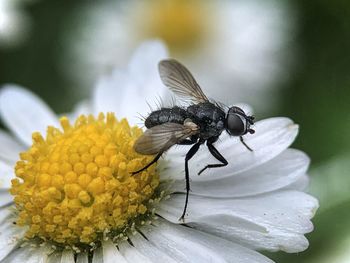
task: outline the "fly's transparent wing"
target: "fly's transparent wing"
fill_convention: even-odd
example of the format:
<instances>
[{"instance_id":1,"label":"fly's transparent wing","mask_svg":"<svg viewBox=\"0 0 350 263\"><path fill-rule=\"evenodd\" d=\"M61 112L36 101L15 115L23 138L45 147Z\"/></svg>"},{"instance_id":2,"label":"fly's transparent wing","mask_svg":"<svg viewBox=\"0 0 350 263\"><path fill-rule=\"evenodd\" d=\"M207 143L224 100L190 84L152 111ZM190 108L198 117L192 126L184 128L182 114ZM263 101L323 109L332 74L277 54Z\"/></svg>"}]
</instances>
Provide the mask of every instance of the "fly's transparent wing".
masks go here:
<instances>
[{"instance_id":1,"label":"fly's transparent wing","mask_svg":"<svg viewBox=\"0 0 350 263\"><path fill-rule=\"evenodd\" d=\"M183 98L188 99L190 98L193 102L197 103L204 102L208 101L208 99L201 89L200 87L188 69L180 63L173 59L169 59L167 60L163 60L159 62L159 69L160 77L163 83L173 91L174 93Z\"/></svg>"},{"instance_id":2,"label":"fly's transparent wing","mask_svg":"<svg viewBox=\"0 0 350 263\"><path fill-rule=\"evenodd\" d=\"M185 123L184 125L175 123L169 123L171 122L158 125L153 127L145 131L145 133L135 142L134 147L135 151L141 154L150 155L156 154L168 150L172 146L177 143L193 135L197 134L199 129L197 125L191 122Z\"/></svg>"}]
</instances>

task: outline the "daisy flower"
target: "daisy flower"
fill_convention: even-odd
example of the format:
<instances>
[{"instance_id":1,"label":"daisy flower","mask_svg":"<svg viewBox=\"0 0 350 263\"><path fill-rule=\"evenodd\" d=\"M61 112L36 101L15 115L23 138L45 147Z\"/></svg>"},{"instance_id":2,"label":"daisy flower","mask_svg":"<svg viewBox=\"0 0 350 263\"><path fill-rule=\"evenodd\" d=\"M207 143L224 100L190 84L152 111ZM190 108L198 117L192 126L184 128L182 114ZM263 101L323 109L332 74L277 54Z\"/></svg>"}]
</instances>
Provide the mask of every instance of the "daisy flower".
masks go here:
<instances>
[{"instance_id":1,"label":"daisy flower","mask_svg":"<svg viewBox=\"0 0 350 263\"><path fill-rule=\"evenodd\" d=\"M318 206L318 200L303 192L309 181L306 173L310 159L301 151L288 148L294 140L298 132L298 126L289 119L280 117L258 121L254 127L256 134L246 136L247 143L255 150L252 154L235 139L223 134L217 146L221 153L229 160L230 164L222 169L212 169L199 177L195 174L203 165L212 161L207 151L200 151L191 162L192 188L184 224L178 220L182 212L185 197L183 171L185 147L172 148L157 167L153 166L138 175L131 176L131 172L147 164L153 157L136 154L133 149L133 143L142 134L142 130L133 124L138 120L134 117L136 112L145 113L148 107L146 101L157 94L161 96L167 92L160 81L157 70L157 62L167 56L165 47L160 42L149 42L143 44L136 52L125 70L117 70L100 80L91 101L80 104L74 112L58 118L43 101L27 90L14 85L7 85L0 90L0 116L13 135L0 131L0 169L1 173L0 204L0 262L221 262L273 262L257 251L261 250L295 252L304 251L309 246L304 234L313 230L311 220Z\"/></svg>"},{"instance_id":2,"label":"daisy flower","mask_svg":"<svg viewBox=\"0 0 350 263\"><path fill-rule=\"evenodd\" d=\"M275 86L288 75L289 69L287 55L292 56L293 52L288 44L293 36L293 23L289 6L284 2L271 0L265 1L250 0L246 1L200 1L196 0L184 1L172 0L164 1L160 0L144 1L110 1L91 3L79 7L71 19L67 19L67 34L65 38L66 54L63 58L62 68L72 81L74 85L86 90L96 77L116 66L124 63L132 50L143 40L153 38L163 39L170 49L172 57L175 57L191 68L195 74L207 88L207 94L225 103L231 103L233 99L237 101L245 101L264 109L275 104L271 100Z\"/></svg>"},{"instance_id":3,"label":"daisy flower","mask_svg":"<svg viewBox=\"0 0 350 263\"><path fill-rule=\"evenodd\" d=\"M24 42L28 37L28 33L30 25L30 20L26 14L21 10L21 0L0 0L0 47L11 47L16 46Z\"/></svg>"}]
</instances>

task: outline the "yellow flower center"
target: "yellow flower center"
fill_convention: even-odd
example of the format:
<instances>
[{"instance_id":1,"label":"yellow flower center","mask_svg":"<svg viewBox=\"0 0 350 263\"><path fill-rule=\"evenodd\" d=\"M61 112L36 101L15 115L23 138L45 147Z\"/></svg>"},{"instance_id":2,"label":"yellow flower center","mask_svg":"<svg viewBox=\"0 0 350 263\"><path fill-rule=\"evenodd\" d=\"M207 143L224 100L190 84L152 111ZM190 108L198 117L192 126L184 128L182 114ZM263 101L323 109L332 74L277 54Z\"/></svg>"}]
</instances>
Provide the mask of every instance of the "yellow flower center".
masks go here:
<instances>
[{"instance_id":1,"label":"yellow flower center","mask_svg":"<svg viewBox=\"0 0 350 263\"><path fill-rule=\"evenodd\" d=\"M207 5L203 4L203 1L195 0L155 0L151 1L147 1L144 6L141 3L136 13L136 26L140 33L139 35L145 38L152 38L154 37L163 39L167 44L172 52L180 52L193 51L208 34L210 27L210 12L206 9Z\"/></svg>"},{"instance_id":2,"label":"yellow flower center","mask_svg":"<svg viewBox=\"0 0 350 263\"><path fill-rule=\"evenodd\" d=\"M125 231L126 226L134 223L134 219L141 217L149 213L155 190L159 184L159 178L154 166L139 174L132 176L131 172L137 170L151 161L152 156L143 156L136 153L133 149L134 142L142 133L142 129L135 127L130 128L126 120L119 121L109 112L106 117L101 113L97 119L92 116L80 116L72 126L66 116L60 119L63 130L48 126L46 140L38 133L33 133L33 145L25 152L20 154L20 161L16 163L15 171L17 178L12 181L11 193L15 196L14 200L19 211L17 225L28 226L26 238L37 238L66 246L78 246L82 244L90 244L104 238L110 234L120 235L120 231Z\"/></svg>"}]
</instances>

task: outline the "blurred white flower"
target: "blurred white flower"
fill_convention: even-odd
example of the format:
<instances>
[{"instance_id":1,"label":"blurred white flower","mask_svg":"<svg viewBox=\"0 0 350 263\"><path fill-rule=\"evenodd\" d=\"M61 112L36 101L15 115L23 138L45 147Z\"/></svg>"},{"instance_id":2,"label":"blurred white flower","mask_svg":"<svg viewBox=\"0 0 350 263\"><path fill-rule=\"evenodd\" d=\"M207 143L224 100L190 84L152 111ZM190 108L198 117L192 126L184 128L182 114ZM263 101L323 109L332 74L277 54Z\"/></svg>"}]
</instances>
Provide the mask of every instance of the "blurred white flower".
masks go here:
<instances>
[{"instance_id":1,"label":"blurred white flower","mask_svg":"<svg viewBox=\"0 0 350 263\"><path fill-rule=\"evenodd\" d=\"M30 23L31 22L29 18L21 8L22 1L16 0L0 0L0 47L4 48L8 48L15 47L23 43L27 39L29 35Z\"/></svg>"},{"instance_id":2,"label":"blurred white flower","mask_svg":"<svg viewBox=\"0 0 350 263\"><path fill-rule=\"evenodd\" d=\"M339 154L333 157L327 161L322 163L315 167L311 172L312 183L311 185L310 192L317 196L319 200L322 204L322 212L331 209L347 202L350 200L350 194L347 186L350 185L350 178L347 173L350 169L350 165L349 161L350 157L350 153L346 153L344 154Z\"/></svg>"},{"instance_id":3,"label":"blurred white flower","mask_svg":"<svg viewBox=\"0 0 350 263\"><path fill-rule=\"evenodd\" d=\"M350 242L350 237L348 234L346 237L342 237L339 239L337 239L335 246L330 249L327 253L320 253L320 255L315 256L308 262L315 263L326 263L330 262L335 263L346 263L350 262L350 254L349 250Z\"/></svg>"},{"instance_id":4,"label":"blurred white flower","mask_svg":"<svg viewBox=\"0 0 350 263\"><path fill-rule=\"evenodd\" d=\"M332 241L336 236L336 242L327 242L327 244L331 244L327 252L323 250L318 249L316 253L311 257L307 258L307 262L314 263L326 263L330 262L335 263L346 263L350 262L350 254L349 250L350 242L350 234L348 230L348 225L345 220L340 220L341 222L339 225L338 221L335 227L333 224L332 229L326 229L333 232L331 235ZM340 228L345 230L335 235L334 232L335 229L340 229ZM334 213L335 216L339 213ZM325 234L320 236L326 236ZM330 233L332 232L327 232Z\"/></svg>"},{"instance_id":5,"label":"blurred white flower","mask_svg":"<svg viewBox=\"0 0 350 263\"><path fill-rule=\"evenodd\" d=\"M350 253L349 249L350 243L350 236L348 215L349 207L350 194L348 189L350 184L349 169L350 171L350 152L344 152L346 153L336 155L324 162L322 162L316 166L310 171L311 177L311 182L309 191L318 198L321 208L318 212L318 223L320 227L326 222L328 223L330 219L326 220L331 215L336 224L331 224L331 227L321 229L322 233L316 237L318 242L327 236L328 241L321 246L327 245L330 248L326 251L321 249L317 246L314 246L310 254L314 255L306 260L309 263L325 263L329 262L336 263L345 263L350 262Z\"/></svg>"},{"instance_id":6,"label":"blurred white flower","mask_svg":"<svg viewBox=\"0 0 350 263\"><path fill-rule=\"evenodd\" d=\"M1 131L0 136L0 166L2 177L0 205L0 260L6 262L63 262L273 262L254 250L284 251L292 253L304 250L309 246L304 234L313 230L311 220L318 206L318 200L303 192L309 181L306 173L310 159L301 151L288 148L294 140L298 132L298 126L287 118L272 118L259 121L254 126L256 133L245 138L254 151L250 152L235 139L224 134L217 144L218 149L231 163L222 169L213 169L198 177L195 173L206 163L212 161L207 151L200 151L191 162L191 190L186 225L179 222L184 203L183 158L188 149L183 147L170 150L163 161L159 161L158 172L152 167L138 177L130 177L130 172L142 165L140 157L131 151L130 137L139 129L129 127L125 121L115 124L112 115L107 115L106 126L102 117L96 118L73 117L83 112L97 114L102 111L112 111L119 117L126 117L133 125L135 112L145 113L148 106L145 100L156 92L161 96L167 92L160 81L157 70L157 62L168 55L162 43L150 42L142 45L134 55L126 69L117 70L101 79L91 100L81 104L69 117L77 120L76 125L69 125L66 118L61 119L62 129L47 128L47 141L37 133L31 133L37 131L44 135L47 125L58 126L58 119L48 106L32 93L14 85L8 85L0 91L0 117L17 139ZM123 233L111 230L108 224L101 224L108 219L134 211L132 203L124 210L114 208L124 201L134 200L139 188L134 186L135 181L155 177L159 173L160 186L153 181L150 187L156 186L155 197L164 187L169 193L168 199L160 195L154 209L141 221L136 221L137 217L130 217L130 227ZM30 234L47 232L58 240L55 246L49 246L50 240L41 246L22 246L25 230L12 223L24 218L28 219L21 224L30 224ZM65 243L81 225L90 225L79 233L83 237L94 236L95 232L89 232L93 226L101 230L96 242L88 244L96 249L91 253L79 252L80 246ZM17 219L8 207L12 207L12 199L7 191L11 185L17 207L22 211ZM14 180L13 168L20 152L34 144L31 148L20 156L21 160L16 165L16 175L24 180ZM108 192L120 186L119 180L131 180L126 184L121 184L122 192ZM75 221L70 217L78 210L79 221ZM104 140L118 138L114 146ZM110 132L114 125L120 125L115 134ZM69 222L69 229L54 232L67 226L61 222ZM129 162L124 162L119 158L135 158ZM91 191L86 193L84 186L86 181L91 182L85 187ZM113 197L113 204L105 203ZM100 215L109 210L105 218ZM88 157L94 153L98 155L94 158ZM31 217L27 213L39 213ZM128 241L116 238L121 236ZM62 210L64 217L58 215ZM52 219L50 224L43 223Z\"/></svg>"},{"instance_id":7,"label":"blurred white flower","mask_svg":"<svg viewBox=\"0 0 350 263\"><path fill-rule=\"evenodd\" d=\"M178 1L174 0L166 1L111 1L89 2L84 6L78 9L67 22L66 26L68 31L65 37L67 47L66 54L63 58L62 68L71 78L75 85L79 87L91 87L97 76L125 63L126 59L142 39L157 38L164 40L171 50L170 55L186 64L200 81L201 85L207 89L208 95L229 104L244 101L254 105L259 111L267 109L275 104L274 88L289 75L289 58L293 56L293 51L288 44L293 37L293 24L290 8L285 2L271 0L265 1L252 0L218 1Z\"/></svg>"}]
</instances>

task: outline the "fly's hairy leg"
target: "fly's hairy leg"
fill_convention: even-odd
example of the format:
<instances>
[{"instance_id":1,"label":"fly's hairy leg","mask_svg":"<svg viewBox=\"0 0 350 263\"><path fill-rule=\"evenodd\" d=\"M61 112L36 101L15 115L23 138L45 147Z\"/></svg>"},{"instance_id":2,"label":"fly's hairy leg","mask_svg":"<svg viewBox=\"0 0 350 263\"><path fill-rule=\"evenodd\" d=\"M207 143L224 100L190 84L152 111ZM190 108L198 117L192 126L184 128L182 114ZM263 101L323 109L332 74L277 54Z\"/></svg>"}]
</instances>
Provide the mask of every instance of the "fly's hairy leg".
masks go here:
<instances>
[{"instance_id":1,"label":"fly's hairy leg","mask_svg":"<svg viewBox=\"0 0 350 263\"><path fill-rule=\"evenodd\" d=\"M199 140L195 137L193 137L189 139L185 139L177 143L179 145L192 145L194 144Z\"/></svg>"},{"instance_id":2,"label":"fly's hairy leg","mask_svg":"<svg viewBox=\"0 0 350 263\"><path fill-rule=\"evenodd\" d=\"M183 221L184 223L184 218L186 213L188 202L189 193L190 189L190 180L189 175L188 162L197 152L200 146L203 142L200 141L193 145L186 155L185 160L185 170L186 188L186 196L184 209L182 214L180 218L179 217L179 221Z\"/></svg>"},{"instance_id":3,"label":"fly's hairy leg","mask_svg":"<svg viewBox=\"0 0 350 263\"><path fill-rule=\"evenodd\" d=\"M215 168L222 167L228 165L228 162L219 152L213 145L212 142L208 141L207 144L209 150L213 157L215 157L219 162L220 160L221 164L210 164L206 166L202 169L199 171L198 175L199 175L207 169L210 168Z\"/></svg>"},{"instance_id":4,"label":"fly's hairy leg","mask_svg":"<svg viewBox=\"0 0 350 263\"><path fill-rule=\"evenodd\" d=\"M158 153L152 161L142 168L138 170L131 173L133 175L135 175L145 170L158 161L161 156L162 156L163 152L159 152L161 153Z\"/></svg>"}]
</instances>

